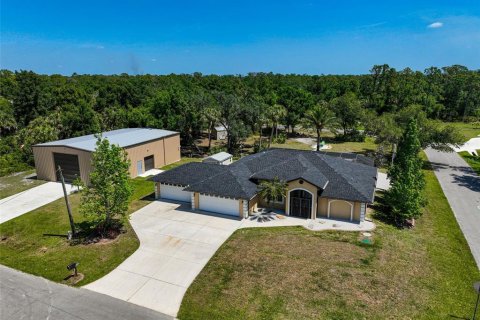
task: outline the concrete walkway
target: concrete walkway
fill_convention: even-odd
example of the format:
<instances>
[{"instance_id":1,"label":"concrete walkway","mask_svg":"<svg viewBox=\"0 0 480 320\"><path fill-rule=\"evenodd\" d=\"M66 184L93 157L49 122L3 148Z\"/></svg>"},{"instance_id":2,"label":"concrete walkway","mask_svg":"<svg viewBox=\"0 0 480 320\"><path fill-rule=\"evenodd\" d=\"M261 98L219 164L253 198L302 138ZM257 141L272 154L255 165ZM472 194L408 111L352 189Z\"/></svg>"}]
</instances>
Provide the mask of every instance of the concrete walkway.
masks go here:
<instances>
[{"instance_id":1,"label":"concrete walkway","mask_svg":"<svg viewBox=\"0 0 480 320\"><path fill-rule=\"evenodd\" d=\"M454 152L450 153L437 151L429 148L425 151L429 160L432 164L435 174L452 209L463 233L469 245L477 264L480 269L480 178L458 154Z\"/></svg>"},{"instance_id":2,"label":"concrete walkway","mask_svg":"<svg viewBox=\"0 0 480 320\"><path fill-rule=\"evenodd\" d=\"M172 318L149 309L140 307L111 297L86 290L74 288L52 282L43 278L23 273L0 265L0 319L4 320L31 319L68 320L72 319L82 320L120 320L143 319L147 320L160 319L172 319Z\"/></svg>"},{"instance_id":3,"label":"concrete walkway","mask_svg":"<svg viewBox=\"0 0 480 320\"><path fill-rule=\"evenodd\" d=\"M55 182L48 182L41 185L24 191L0 200L0 224L24 214L47 204L62 197L63 197L63 191L61 183ZM70 193L73 189L72 185L66 184L67 193Z\"/></svg>"}]
</instances>

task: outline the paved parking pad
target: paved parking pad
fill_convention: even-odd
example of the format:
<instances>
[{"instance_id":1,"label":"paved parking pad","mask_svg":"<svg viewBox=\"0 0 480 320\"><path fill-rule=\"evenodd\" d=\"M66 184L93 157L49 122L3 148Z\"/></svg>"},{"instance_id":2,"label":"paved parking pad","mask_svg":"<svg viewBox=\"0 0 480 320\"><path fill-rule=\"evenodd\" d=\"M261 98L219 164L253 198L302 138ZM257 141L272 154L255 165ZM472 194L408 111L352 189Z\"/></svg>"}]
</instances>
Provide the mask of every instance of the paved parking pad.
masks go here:
<instances>
[{"instance_id":1,"label":"paved parking pad","mask_svg":"<svg viewBox=\"0 0 480 320\"><path fill-rule=\"evenodd\" d=\"M156 201L134 213L131 217L131 223L140 240L140 248L114 270L104 277L84 287L85 288L152 309L169 315L176 316L186 290L217 250L240 225L241 221L224 217L189 211L189 204L180 204L161 201Z\"/></svg>"}]
</instances>

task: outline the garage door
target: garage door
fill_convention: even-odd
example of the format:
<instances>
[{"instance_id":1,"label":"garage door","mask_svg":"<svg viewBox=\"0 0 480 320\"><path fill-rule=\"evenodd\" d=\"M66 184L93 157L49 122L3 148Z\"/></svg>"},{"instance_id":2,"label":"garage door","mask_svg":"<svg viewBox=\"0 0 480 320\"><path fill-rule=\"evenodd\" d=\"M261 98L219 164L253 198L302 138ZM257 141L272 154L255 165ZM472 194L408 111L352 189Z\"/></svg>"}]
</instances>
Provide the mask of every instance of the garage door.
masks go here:
<instances>
[{"instance_id":1,"label":"garage door","mask_svg":"<svg viewBox=\"0 0 480 320\"><path fill-rule=\"evenodd\" d=\"M147 171L153 169L154 169L154 156L152 155L144 158L145 171Z\"/></svg>"},{"instance_id":2,"label":"garage door","mask_svg":"<svg viewBox=\"0 0 480 320\"><path fill-rule=\"evenodd\" d=\"M60 181L60 176L58 170L59 165L61 167L65 182L71 182L80 177L80 173L78 157L77 155L60 153L53 153L56 173L57 173L57 181Z\"/></svg>"},{"instance_id":3,"label":"garage door","mask_svg":"<svg viewBox=\"0 0 480 320\"><path fill-rule=\"evenodd\" d=\"M214 196L200 195L199 200L199 209L202 210L218 213L222 214L235 216L239 216L239 200L230 199L215 197Z\"/></svg>"},{"instance_id":4,"label":"garage door","mask_svg":"<svg viewBox=\"0 0 480 320\"><path fill-rule=\"evenodd\" d=\"M353 208L353 205L349 202L341 200L335 200L330 202L330 218L333 219L346 220L350 220Z\"/></svg>"},{"instance_id":5,"label":"garage door","mask_svg":"<svg viewBox=\"0 0 480 320\"><path fill-rule=\"evenodd\" d=\"M180 201L187 202L191 202L191 192L183 191L184 187L178 186L174 186L161 184L160 189L160 197L166 199Z\"/></svg>"}]
</instances>

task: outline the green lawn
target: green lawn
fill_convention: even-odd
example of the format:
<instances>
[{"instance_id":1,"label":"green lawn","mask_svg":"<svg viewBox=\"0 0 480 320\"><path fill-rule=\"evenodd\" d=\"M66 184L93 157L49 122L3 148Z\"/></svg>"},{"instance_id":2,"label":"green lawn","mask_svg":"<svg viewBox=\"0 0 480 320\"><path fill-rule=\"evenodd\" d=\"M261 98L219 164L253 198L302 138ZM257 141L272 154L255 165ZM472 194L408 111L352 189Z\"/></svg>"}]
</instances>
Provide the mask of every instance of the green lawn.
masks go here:
<instances>
[{"instance_id":1,"label":"green lawn","mask_svg":"<svg viewBox=\"0 0 480 320\"><path fill-rule=\"evenodd\" d=\"M107 274L134 252L139 247L139 240L128 222L125 228L125 232L111 242L86 245L82 244L70 245L66 240L65 234L70 230L64 199L63 198L0 225L0 263L13 268L58 282L62 281L69 273L66 269L66 265L74 261L80 262L79 271L85 275L85 279L78 283L79 286L89 283ZM137 178L133 180L134 192L129 212L133 212L146 205L152 200L153 182L147 181L143 178ZM71 194L69 197L76 224L85 220L78 212L79 200L79 194Z\"/></svg>"},{"instance_id":2,"label":"green lawn","mask_svg":"<svg viewBox=\"0 0 480 320\"><path fill-rule=\"evenodd\" d=\"M472 138L477 137L480 133L480 122L474 123L453 122L448 122L450 123L445 123L455 127L466 137L465 141L467 141Z\"/></svg>"},{"instance_id":3,"label":"green lawn","mask_svg":"<svg viewBox=\"0 0 480 320\"><path fill-rule=\"evenodd\" d=\"M373 233L373 245L360 244L361 234L352 232L311 232L300 227L242 229L237 231L217 252L186 292L179 314L180 319L421 319L447 319L471 317L476 296L472 288L472 282L480 280L480 274L441 188L432 171L426 170L428 204L414 230L400 230L377 219L377 228Z\"/></svg>"},{"instance_id":4,"label":"green lawn","mask_svg":"<svg viewBox=\"0 0 480 320\"><path fill-rule=\"evenodd\" d=\"M203 160L200 158L194 158L186 157L182 157L180 161L170 164L160 168L162 170L169 170L184 164L191 162L199 162Z\"/></svg>"},{"instance_id":5,"label":"green lawn","mask_svg":"<svg viewBox=\"0 0 480 320\"><path fill-rule=\"evenodd\" d=\"M2 199L15 194L29 189L47 182L42 180L37 180L34 178L29 178L27 177L35 174L35 170L30 170L28 171L20 172L1 177L0 178L0 199Z\"/></svg>"},{"instance_id":6,"label":"green lawn","mask_svg":"<svg viewBox=\"0 0 480 320\"><path fill-rule=\"evenodd\" d=\"M480 156L474 156L470 154L470 153L466 151L461 151L463 152L459 152L459 154L472 168L479 176L480 174ZM479 154L478 151L477 149L477 154Z\"/></svg>"}]
</instances>

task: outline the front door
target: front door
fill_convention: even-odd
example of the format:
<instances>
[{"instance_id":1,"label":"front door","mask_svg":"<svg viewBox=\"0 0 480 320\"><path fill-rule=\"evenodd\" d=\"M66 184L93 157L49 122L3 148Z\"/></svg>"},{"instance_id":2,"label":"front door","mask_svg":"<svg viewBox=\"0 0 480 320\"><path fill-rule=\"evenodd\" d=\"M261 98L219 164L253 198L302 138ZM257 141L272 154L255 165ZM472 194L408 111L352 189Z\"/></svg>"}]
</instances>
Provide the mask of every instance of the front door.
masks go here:
<instances>
[{"instance_id":1,"label":"front door","mask_svg":"<svg viewBox=\"0 0 480 320\"><path fill-rule=\"evenodd\" d=\"M295 190L290 193L290 216L293 216L305 218L311 218L312 202L312 196L309 192L302 190Z\"/></svg>"}]
</instances>

